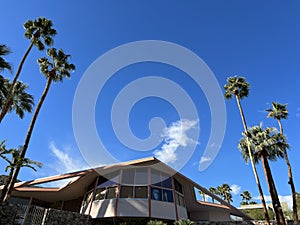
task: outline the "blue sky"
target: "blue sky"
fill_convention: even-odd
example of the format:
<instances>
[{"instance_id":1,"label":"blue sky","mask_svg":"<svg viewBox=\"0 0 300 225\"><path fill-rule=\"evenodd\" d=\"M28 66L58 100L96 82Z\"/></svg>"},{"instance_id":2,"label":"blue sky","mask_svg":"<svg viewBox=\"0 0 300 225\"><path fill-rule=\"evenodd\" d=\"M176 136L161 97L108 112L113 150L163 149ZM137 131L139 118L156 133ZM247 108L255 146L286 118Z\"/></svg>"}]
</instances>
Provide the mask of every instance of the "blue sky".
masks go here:
<instances>
[{"instance_id":1,"label":"blue sky","mask_svg":"<svg viewBox=\"0 0 300 225\"><path fill-rule=\"evenodd\" d=\"M95 1L90 0L83 3L71 1L54 1L50 3L43 1L7 1L1 3L2 11L0 15L1 43L7 44L13 53L6 58L14 64L15 72L19 61L30 42L24 38L23 22L41 16L52 20L59 34L55 38L55 47L62 48L72 55L72 62L78 67L71 79L61 83L53 84L38 118L27 154L30 158L43 162L44 167L36 172L25 169L21 170L20 179L26 180L87 167L90 165L84 159L87 150L78 145L75 138L72 121L74 97L81 80L94 61L104 54L117 47L132 42L147 40L155 40L173 43L188 49L202 59L210 69L222 89L228 76L238 75L245 76L251 87L249 98L242 101L248 126L258 125L261 121L267 126L277 126L276 122L266 118L265 109L270 107L272 101L288 103L289 117L283 124L291 148L289 154L294 174L296 189L300 187L299 160L300 90L299 66L300 52L299 4L296 0L285 3L277 1L135 1ZM241 155L236 146L241 137L242 125L235 101L226 101L226 131L218 155L208 168L199 172L199 162L207 146L211 129L212 111L220 108L211 109L206 94L188 74L173 66L157 62L141 62L126 66L113 74L103 87L94 107L94 119L97 132L104 146L117 161L122 161L154 155L163 157L175 167L188 150L191 157L180 165L180 172L207 188L227 183L235 188L234 204L239 205L240 200L239 193L247 189L254 197L258 195L251 168L243 162ZM134 135L143 140L150 136L149 121L155 117L161 117L164 121L167 129L152 134L161 141L159 145L147 151L132 150L123 144L115 133L111 121L111 115L113 102L126 85L150 76L168 79L180 86L189 96L197 111L199 118L182 118L177 111L177 106L169 103L166 99L150 96L138 101L131 109L128 122ZM1 123L0 137L7 140L7 146L13 148L23 143L31 117L28 113L22 121L13 114L9 114ZM45 84L45 79L39 72L36 60L45 53L33 49L24 66L20 79L30 85L29 91L34 95L37 102ZM281 160L270 164L280 196L290 196L290 191L287 181L287 172L285 162ZM95 149L87 151L97 156L100 164L106 163L102 156L104 152ZM268 191L260 164L258 168L265 195ZM186 132L178 139L177 124L183 125ZM167 87L159 89L176 98L176 93ZM135 89L134 96L142 94L146 86ZM86 90L86 98L88 103L91 90ZM5 166L4 161L0 161L1 169ZM185 102L178 99L180 106ZM89 131L83 131L88 138ZM124 112L120 108L119 117ZM189 150L194 144L196 149ZM8 77L13 75L3 74ZM223 120L216 123L222 124Z\"/></svg>"}]
</instances>

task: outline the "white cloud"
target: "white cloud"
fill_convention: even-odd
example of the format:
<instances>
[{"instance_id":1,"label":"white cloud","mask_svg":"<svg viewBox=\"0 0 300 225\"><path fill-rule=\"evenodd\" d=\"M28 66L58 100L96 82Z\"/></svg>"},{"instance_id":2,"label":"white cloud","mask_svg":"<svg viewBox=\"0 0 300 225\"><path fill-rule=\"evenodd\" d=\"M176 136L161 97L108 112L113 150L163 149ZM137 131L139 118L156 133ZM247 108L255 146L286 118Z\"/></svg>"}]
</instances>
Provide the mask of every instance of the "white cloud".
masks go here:
<instances>
[{"instance_id":1,"label":"white cloud","mask_svg":"<svg viewBox=\"0 0 300 225\"><path fill-rule=\"evenodd\" d=\"M241 190L241 186L237 185L238 184L234 184L230 186L230 187L232 191L230 192L234 195L238 195L239 194Z\"/></svg>"},{"instance_id":2,"label":"white cloud","mask_svg":"<svg viewBox=\"0 0 300 225\"><path fill-rule=\"evenodd\" d=\"M56 147L55 143L53 142L52 141L49 145L49 147L51 151L56 159L53 164L50 165L56 172L61 174L73 171L81 170L87 167L85 163L81 160L74 159L68 152L67 149L62 150Z\"/></svg>"},{"instance_id":3,"label":"white cloud","mask_svg":"<svg viewBox=\"0 0 300 225\"><path fill-rule=\"evenodd\" d=\"M292 196L290 195L285 196L279 195L278 197L280 202L283 203L287 203L289 209L292 209ZM266 203L272 203L272 200L270 196L264 195L264 196ZM253 199L261 201L260 200L260 196L257 196L253 197Z\"/></svg>"},{"instance_id":4,"label":"white cloud","mask_svg":"<svg viewBox=\"0 0 300 225\"><path fill-rule=\"evenodd\" d=\"M196 141L188 137L187 133L198 125L198 120L194 120L182 119L171 124L171 126L165 129L163 133L164 143L161 148L162 149L156 150L154 152L155 157L165 163L173 163L177 161L177 154L176 152L179 147L188 147L189 145L197 143Z\"/></svg>"},{"instance_id":5,"label":"white cloud","mask_svg":"<svg viewBox=\"0 0 300 225\"><path fill-rule=\"evenodd\" d=\"M200 160L200 164L206 162L210 161L212 159L210 157L206 157L202 156Z\"/></svg>"}]
</instances>

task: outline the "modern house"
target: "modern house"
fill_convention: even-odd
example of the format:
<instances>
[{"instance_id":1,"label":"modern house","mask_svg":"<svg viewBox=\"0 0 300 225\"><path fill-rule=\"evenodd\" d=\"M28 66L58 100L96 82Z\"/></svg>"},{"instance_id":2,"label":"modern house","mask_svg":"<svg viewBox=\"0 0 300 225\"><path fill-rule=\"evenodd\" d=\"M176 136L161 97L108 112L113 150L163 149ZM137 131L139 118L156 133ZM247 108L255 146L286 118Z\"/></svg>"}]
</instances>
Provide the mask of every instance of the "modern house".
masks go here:
<instances>
[{"instance_id":1,"label":"modern house","mask_svg":"<svg viewBox=\"0 0 300 225\"><path fill-rule=\"evenodd\" d=\"M189 219L195 221L230 221L233 216L242 220L250 220L251 218L236 208L211 193L207 190L183 175L177 172L156 158L151 157L142 159L95 168L56 176L48 177L26 182L17 183L12 194L12 200L24 202L30 204L77 212L91 216L94 220L105 224L132 219L144 221L152 219L162 220L169 222L180 219ZM54 188L46 185L53 182L65 180L69 179L68 183L60 187ZM197 195L199 190L211 199L211 202L197 200Z\"/></svg>"}]
</instances>

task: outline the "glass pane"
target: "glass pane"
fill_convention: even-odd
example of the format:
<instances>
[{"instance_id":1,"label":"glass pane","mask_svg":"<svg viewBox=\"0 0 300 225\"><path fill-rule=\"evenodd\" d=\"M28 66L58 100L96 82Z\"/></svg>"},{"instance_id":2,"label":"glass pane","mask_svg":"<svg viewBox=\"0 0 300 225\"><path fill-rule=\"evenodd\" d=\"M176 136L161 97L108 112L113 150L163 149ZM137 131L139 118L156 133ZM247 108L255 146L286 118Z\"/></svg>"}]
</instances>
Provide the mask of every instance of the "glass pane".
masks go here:
<instances>
[{"instance_id":1,"label":"glass pane","mask_svg":"<svg viewBox=\"0 0 300 225\"><path fill-rule=\"evenodd\" d=\"M110 187L108 188L107 189L107 194L106 199L116 198L117 188L118 187Z\"/></svg>"},{"instance_id":2,"label":"glass pane","mask_svg":"<svg viewBox=\"0 0 300 225\"><path fill-rule=\"evenodd\" d=\"M170 190L163 190L163 201L169 202L173 202L173 192Z\"/></svg>"},{"instance_id":3,"label":"glass pane","mask_svg":"<svg viewBox=\"0 0 300 225\"><path fill-rule=\"evenodd\" d=\"M96 190L95 199L93 200L100 200L105 199L106 191L106 189L105 188L101 188Z\"/></svg>"},{"instance_id":4,"label":"glass pane","mask_svg":"<svg viewBox=\"0 0 300 225\"><path fill-rule=\"evenodd\" d=\"M135 170L133 169L125 169L124 171L123 169L122 180L122 184L125 185L134 185L134 178Z\"/></svg>"},{"instance_id":5,"label":"glass pane","mask_svg":"<svg viewBox=\"0 0 300 225\"><path fill-rule=\"evenodd\" d=\"M148 183L148 177L147 168L143 167L139 168L136 168L135 177L135 185L147 185Z\"/></svg>"},{"instance_id":6,"label":"glass pane","mask_svg":"<svg viewBox=\"0 0 300 225\"><path fill-rule=\"evenodd\" d=\"M155 186L161 187L161 183L160 172L156 170L152 169L151 170L151 184Z\"/></svg>"},{"instance_id":7,"label":"glass pane","mask_svg":"<svg viewBox=\"0 0 300 225\"><path fill-rule=\"evenodd\" d=\"M168 188L172 189L172 180L170 177L165 179L162 181L162 187Z\"/></svg>"},{"instance_id":8,"label":"glass pane","mask_svg":"<svg viewBox=\"0 0 300 225\"><path fill-rule=\"evenodd\" d=\"M133 198L133 187L131 186L122 186L121 189L120 194L120 198Z\"/></svg>"},{"instance_id":9,"label":"glass pane","mask_svg":"<svg viewBox=\"0 0 300 225\"><path fill-rule=\"evenodd\" d=\"M143 187L141 186L136 186L135 189L135 198L148 198L148 188L144 186Z\"/></svg>"},{"instance_id":10,"label":"glass pane","mask_svg":"<svg viewBox=\"0 0 300 225\"><path fill-rule=\"evenodd\" d=\"M159 188L151 188L151 199L161 201L162 199L162 190Z\"/></svg>"},{"instance_id":11,"label":"glass pane","mask_svg":"<svg viewBox=\"0 0 300 225\"><path fill-rule=\"evenodd\" d=\"M175 188L176 192L177 190L178 192L183 194L182 186L175 178L174 180Z\"/></svg>"}]
</instances>

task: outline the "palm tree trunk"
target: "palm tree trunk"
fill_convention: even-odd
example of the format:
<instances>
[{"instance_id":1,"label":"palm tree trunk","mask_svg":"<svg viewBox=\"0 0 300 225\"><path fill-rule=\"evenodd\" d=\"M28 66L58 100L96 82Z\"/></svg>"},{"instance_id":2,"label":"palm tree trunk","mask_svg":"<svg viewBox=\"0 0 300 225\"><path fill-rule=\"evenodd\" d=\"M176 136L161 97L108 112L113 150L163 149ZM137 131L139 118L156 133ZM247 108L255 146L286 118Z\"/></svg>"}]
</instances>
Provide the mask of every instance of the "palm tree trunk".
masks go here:
<instances>
[{"instance_id":1,"label":"palm tree trunk","mask_svg":"<svg viewBox=\"0 0 300 225\"><path fill-rule=\"evenodd\" d=\"M18 79L25 61L31 50L33 46L34 40L32 40L31 43L25 53L21 60L16 73L9 90L8 96L8 100L10 99L13 93L13 90L16 83ZM0 123L1 123L4 117L8 111L10 107L9 101L7 101L4 106L0 114Z\"/></svg>"},{"instance_id":2,"label":"palm tree trunk","mask_svg":"<svg viewBox=\"0 0 300 225\"><path fill-rule=\"evenodd\" d=\"M292 194L293 210L293 215L294 225L298 225L298 216L297 207L297 203L296 198L297 200L297 194L295 188L294 182L293 181L293 177L292 173L291 166L286 149L284 148L283 152L284 154L284 158L285 158L288 169L288 176L289 180L288 182L291 187ZM281 120L279 119L277 119L280 130L280 133L283 134L283 130Z\"/></svg>"},{"instance_id":3,"label":"palm tree trunk","mask_svg":"<svg viewBox=\"0 0 300 225\"><path fill-rule=\"evenodd\" d=\"M256 168L254 161L253 156L250 145L250 143L247 136L246 137L248 152L252 168L257 186L259 191L260 197L260 199L262 203L263 208L266 221L268 225L270 225L270 221L269 216L267 209L266 204L264 197L263 191L261 185ZM244 128L244 130L247 134L248 130L245 118L242 107L240 101L239 97L236 95L235 95L238 106L240 113L242 121Z\"/></svg>"},{"instance_id":4,"label":"palm tree trunk","mask_svg":"<svg viewBox=\"0 0 300 225\"><path fill-rule=\"evenodd\" d=\"M52 78L49 76L45 87L37 106L32 118L24 143L22 150L20 154L20 158L24 158L30 141L31 137L35 124L37 118L44 101L50 88L52 82ZM9 185L8 188L4 201L7 201L9 198L13 189L14 185L15 182L18 176L20 169L20 167L16 167L15 171L13 174L13 176Z\"/></svg>"},{"instance_id":5,"label":"palm tree trunk","mask_svg":"<svg viewBox=\"0 0 300 225\"><path fill-rule=\"evenodd\" d=\"M285 220L281 206L278 196L274 181L268 161L265 155L262 152L261 156L262 166L263 166L266 179L271 197L274 211L275 213L277 224L283 225L287 224L285 222Z\"/></svg>"}]
</instances>

